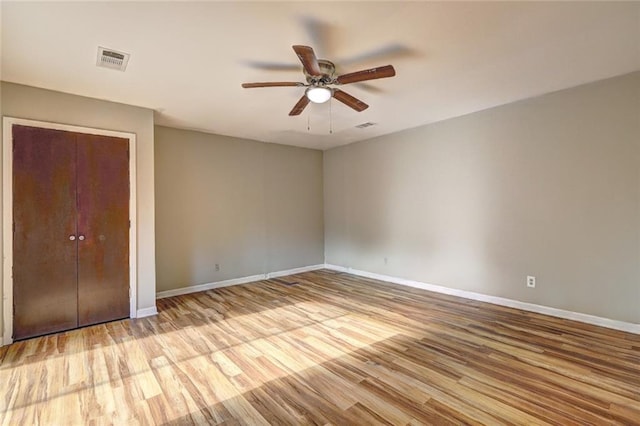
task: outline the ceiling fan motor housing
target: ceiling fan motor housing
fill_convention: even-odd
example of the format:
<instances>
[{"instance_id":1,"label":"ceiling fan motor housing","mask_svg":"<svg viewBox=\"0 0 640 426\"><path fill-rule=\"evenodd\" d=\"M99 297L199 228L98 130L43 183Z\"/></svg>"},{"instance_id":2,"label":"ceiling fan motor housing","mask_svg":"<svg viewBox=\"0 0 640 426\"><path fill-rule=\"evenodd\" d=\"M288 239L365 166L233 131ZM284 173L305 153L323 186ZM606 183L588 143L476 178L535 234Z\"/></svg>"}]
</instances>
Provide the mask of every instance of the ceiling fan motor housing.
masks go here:
<instances>
[{"instance_id":1,"label":"ceiling fan motor housing","mask_svg":"<svg viewBox=\"0 0 640 426\"><path fill-rule=\"evenodd\" d=\"M332 84L335 80L335 65L330 61L322 59L318 59L318 64L321 72L321 76L315 76L311 75L303 68L304 74L308 83L312 85L323 85Z\"/></svg>"}]
</instances>

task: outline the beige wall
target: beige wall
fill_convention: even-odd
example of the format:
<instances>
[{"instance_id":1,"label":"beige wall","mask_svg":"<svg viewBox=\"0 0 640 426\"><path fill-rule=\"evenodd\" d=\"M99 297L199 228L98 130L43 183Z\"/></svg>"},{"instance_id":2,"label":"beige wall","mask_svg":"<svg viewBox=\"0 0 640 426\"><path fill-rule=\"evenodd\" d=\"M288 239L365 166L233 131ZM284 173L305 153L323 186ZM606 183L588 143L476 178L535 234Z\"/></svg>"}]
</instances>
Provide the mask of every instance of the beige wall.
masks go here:
<instances>
[{"instance_id":1,"label":"beige wall","mask_svg":"<svg viewBox=\"0 0 640 426\"><path fill-rule=\"evenodd\" d=\"M71 125L135 133L137 146L136 156L137 164L137 271L138 277L137 298L138 310L155 307L155 295L156 291L155 274L154 196L154 141L153 114L152 110L88 98L25 86L2 82L1 111L5 116L66 124ZM0 311L0 322L3 317Z\"/></svg>"},{"instance_id":2,"label":"beige wall","mask_svg":"<svg viewBox=\"0 0 640 426\"><path fill-rule=\"evenodd\" d=\"M640 73L634 73L351 145L324 152L325 240L325 262L352 268L640 324ZM524 285L527 274L537 276L537 287L531 290Z\"/></svg>"},{"instance_id":3,"label":"beige wall","mask_svg":"<svg viewBox=\"0 0 640 426\"><path fill-rule=\"evenodd\" d=\"M323 263L323 217L322 152L318 151L156 126L155 130L156 146L155 159L156 181L156 226L158 291L162 291ZM215 271L215 263L220 264L220 271Z\"/></svg>"}]
</instances>

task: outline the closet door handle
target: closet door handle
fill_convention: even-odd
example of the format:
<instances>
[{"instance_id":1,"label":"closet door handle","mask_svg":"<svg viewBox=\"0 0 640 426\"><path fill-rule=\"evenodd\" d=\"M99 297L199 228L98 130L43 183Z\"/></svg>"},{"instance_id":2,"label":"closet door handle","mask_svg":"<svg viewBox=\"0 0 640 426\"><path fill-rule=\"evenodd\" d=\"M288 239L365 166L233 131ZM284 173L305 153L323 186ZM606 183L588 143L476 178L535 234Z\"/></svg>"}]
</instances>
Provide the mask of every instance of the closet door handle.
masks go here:
<instances>
[{"instance_id":1,"label":"closet door handle","mask_svg":"<svg viewBox=\"0 0 640 426\"><path fill-rule=\"evenodd\" d=\"M81 235L77 238L81 241L85 240L85 236L83 235Z\"/></svg>"},{"instance_id":2,"label":"closet door handle","mask_svg":"<svg viewBox=\"0 0 640 426\"><path fill-rule=\"evenodd\" d=\"M76 236L74 235L70 235L69 238L69 240L74 241L76 238Z\"/></svg>"}]
</instances>

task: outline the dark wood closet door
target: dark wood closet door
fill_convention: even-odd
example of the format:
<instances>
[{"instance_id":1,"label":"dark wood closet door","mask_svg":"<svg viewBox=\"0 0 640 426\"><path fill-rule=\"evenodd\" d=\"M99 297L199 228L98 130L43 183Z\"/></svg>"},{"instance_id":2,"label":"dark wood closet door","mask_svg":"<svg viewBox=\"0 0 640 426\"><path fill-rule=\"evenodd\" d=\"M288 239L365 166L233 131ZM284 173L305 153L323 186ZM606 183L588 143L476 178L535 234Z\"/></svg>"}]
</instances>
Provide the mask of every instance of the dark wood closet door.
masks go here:
<instances>
[{"instance_id":1,"label":"dark wood closet door","mask_svg":"<svg viewBox=\"0 0 640 426\"><path fill-rule=\"evenodd\" d=\"M13 247L14 339L21 339L77 327L77 256L76 221L76 146L74 134L61 131L20 126L13 126L13 216L14 224Z\"/></svg>"},{"instance_id":2,"label":"dark wood closet door","mask_svg":"<svg viewBox=\"0 0 640 426\"><path fill-rule=\"evenodd\" d=\"M129 292L129 173L128 140L112 137L78 134L78 191L78 313L80 326L130 317Z\"/></svg>"}]
</instances>

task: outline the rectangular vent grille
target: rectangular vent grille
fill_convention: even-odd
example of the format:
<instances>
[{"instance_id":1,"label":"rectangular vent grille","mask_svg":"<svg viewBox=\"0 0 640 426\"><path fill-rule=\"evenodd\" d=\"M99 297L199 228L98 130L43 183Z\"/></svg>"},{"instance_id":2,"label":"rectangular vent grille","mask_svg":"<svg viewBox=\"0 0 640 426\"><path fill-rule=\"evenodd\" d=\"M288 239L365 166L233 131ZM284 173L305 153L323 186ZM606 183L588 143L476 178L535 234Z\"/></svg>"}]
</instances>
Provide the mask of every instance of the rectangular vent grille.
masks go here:
<instances>
[{"instance_id":1,"label":"rectangular vent grille","mask_svg":"<svg viewBox=\"0 0 640 426\"><path fill-rule=\"evenodd\" d=\"M117 51L99 46L98 51L97 61L96 65L98 66L121 71L125 71L127 65L129 60L130 55L126 53Z\"/></svg>"},{"instance_id":2,"label":"rectangular vent grille","mask_svg":"<svg viewBox=\"0 0 640 426\"><path fill-rule=\"evenodd\" d=\"M354 127L361 129L363 129L372 126L373 126L377 123L368 122L358 125Z\"/></svg>"}]
</instances>

